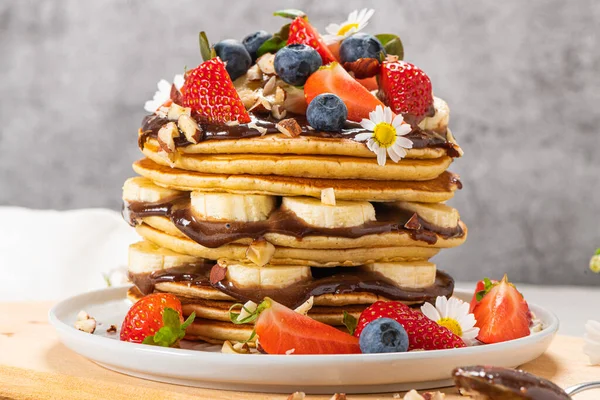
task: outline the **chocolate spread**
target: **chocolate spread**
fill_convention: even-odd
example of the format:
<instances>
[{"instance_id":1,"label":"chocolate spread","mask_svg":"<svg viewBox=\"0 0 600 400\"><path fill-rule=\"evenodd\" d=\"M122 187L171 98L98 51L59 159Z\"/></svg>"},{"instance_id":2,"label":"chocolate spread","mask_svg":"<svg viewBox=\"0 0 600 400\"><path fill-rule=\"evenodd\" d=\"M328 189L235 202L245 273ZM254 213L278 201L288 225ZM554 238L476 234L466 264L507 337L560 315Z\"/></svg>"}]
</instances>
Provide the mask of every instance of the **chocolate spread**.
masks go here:
<instances>
[{"instance_id":1,"label":"chocolate spread","mask_svg":"<svg viewBox=\"0 0 600 400\"><path fill-rule=\"evenodd\" d=\"M263 136L257 129L251 128L247 124L231 125L205 123L199 117L195 117L202 131L201 141L208 140L241 139ZM447 131L439 132L431 130L423 130L413 123L412 131L405 136L413 142L413 148L444 148L450 157L458 157L459 155L455 145L447 140ZM322 132L311 129L305 116L299 115L291 116L297 121L301 128L301 136L341 139L352 139L360 133L368 132L359 124L348 120L341 132ZM153 114L145 117L142 122L141 133L138 139L138 145L142 149L148 137L156 138L161 127L170 121L166 118ZM250 114L253 124L266 130L266 134L275 133L280 133L276 126L278 120L270 116L266 117ZM184 147L191 144L183 134L174 139L176 147Z\"/></svg>"},{"instance_id":2,"label":"chocolate spread","mask_svg":"<svg viewBox=\"0 0 600 400\"><path fill-rule=\"evenodd\" d=\"M274 211L266 220L253 222L219 221L209 221L197 219L192 212L187 194L182 197L158 203L131 202L123 204L123 216L131 225L135 225L141 219L148 216L163 216L169 218L174 225L189 238L202 246L210 248L216 248L245 238L256 239L269 233L276 233L301 239L310 236L341 237L355 239L367 235L391 233L405 233L410 235L413 240L423 241L429 244L436 244L438 236L448 239L462 236L464 232L460 226L449 228L436 226L424 220L416 214L384 203L374 203L377 220L353 227L326 228L309 225L299 218L292 212L281 208Z\"/></svg>"},{"instance_id":3,"label":"chocolate spread","mask_svg":"<svg viewBox=\"0 0 600 400\"><path fill-rule=\"evenodd\" d=\"M453 279L446 273L438 269L435 284L429 287L420 289L408 289L400 288L391 280L377 272L367 271L357 267L311 268L313 278L298 282L285 288L272 289L251 287L241 288L226 279L211 283L210 278L211 268L223 268L217 265L213 266L212 261L204 264L192 264L146 274L131 274L131 279L144 295L150 293L154 290L155 283L164 282L179 282L184 283L191 287L213 287L241 302L252 301L259 302L268 297L291 308L295 308L313 296L328 294L341 294L367 292L393 300L412 302L434 302L437 296L449 296L453 293L454 285Z\"/></svg>"}]
</instances>

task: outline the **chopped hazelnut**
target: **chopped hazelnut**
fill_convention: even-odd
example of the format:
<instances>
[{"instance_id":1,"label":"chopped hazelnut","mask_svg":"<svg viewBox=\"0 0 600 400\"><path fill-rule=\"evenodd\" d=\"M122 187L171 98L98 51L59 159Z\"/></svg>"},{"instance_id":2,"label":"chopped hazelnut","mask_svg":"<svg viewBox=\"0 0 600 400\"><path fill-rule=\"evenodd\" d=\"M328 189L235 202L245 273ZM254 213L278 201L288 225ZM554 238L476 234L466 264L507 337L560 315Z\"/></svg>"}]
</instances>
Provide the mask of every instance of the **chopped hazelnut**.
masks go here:
<instances>
[{"instance_id":1,"label":"chopped hazelnut","mask_svg":"<svg viewBox=\"0 0 600 400\"><path fill-rule=\"evenodd\" d=\"M245 108L249 109L254 106L257 101L258 101L260 94L258 91L247 89L243 89L239 91L238 90L238 94L243 103Z\"/></svg>"},{"instance_id":2,"label":"chopped hazelnut","mask_svg":"<svg viewBox=\"0 0 600 400\"><path fill-rule=\"evenodd\" d=\"M177 123L179 128L184 134L184 135L188 141L195 144L199 143L201 137L201 133L202 133L198 124L192 117L186 114L182 114L179 118Z\"/></svg>"},{"instance_id":3,"label":"chopped hazelnut","mask_svg":"<svg viewBox=\"0 0 600 400\"><path fill-rule=\"evenodd\" d=\"M333 188L326 188L321 191L321 202L326 205L336 206L336 201L335 192Z\"/></svg>"},{"instance_id":4,"label":"chopped hazelnut","mask_svg":"<svg viewBox=\"0 0 600 400\"><path fill-rule=\"evenodd\" d=\"M179 131L177 125L173 122L169 122L159 129L157 137L159 145L162 150L168 153L174 153L176 148L174 141L174 137L179 137Z\"/></svg>"},{"instance_id":5,"label":"chopped hazelnut","mask_svg":"<svg viewBox=\"0 0 600 400\"><path fill-rule=\"evenodd\" d=\"M332 400L346 400L346 394L344 393L336 393L329 399Z\"/></svg>"},{"instance_id":6,"label":"chopped hazelnut","mask_svg":"<svg viewBox=\"0 0 600 400\"><path fill-rule=\"evenodd\" d=\"M186 115L191 116L191 108L183 107L180 106L174 103L172 103L168 111L167 116L168 119L173 121L177 121L181 115Z\"/></svg>"},{"instance_id":7,"label":"chopped hazelnut","mask_svg":"<svg viewBox=\"0 0 600 400\"><path fill-rule=\"evenodd\" d=\"M246 74L246 78L250 81L258 81L262 80L263 76L262 77L262 72L259 68L258 64L256 64L251 67L248 70Z\"/></svg>"},{"instance_id":8,"label":"chopped hazelnut","mask_svg":"<svg viewBox=\"0 0 600 400\"><path fill-rule=\"evenodd\" d=\"M256 63L260 69L264 74L271 75L275 74L274 61L275 55L270 53L267 53L262 56L258 58Z\"/></svg>"},{"instance_id":9,"label":"chopped hazelnut","mask_svg":"<svg viewBox=\"0 0 600 400\"><path fill-rule=\"evenodd\" d=\"M298 137L302 133L302 129L296 120L292 118L290 118L279 121L276 126L279 131L285 135L291 137Z\"/></svg>"},{"instance_id":10,"label":"chopped hazelnut","mask_svg":"<svg viewBox=\"0 0 600 400\"><path fill-rule=\"evenodd\" d=\"M275 94L274 103L275 104L283 105L287 96L285 90L278 86L277 86L275 90Z\"/></svg>"},{"instance_id":11,"label":"chopped hazelnut","mask_svg":"<svg viewBox=\"0 0 600 400\"><path fill-rule=\"evenodd\" d=\"M272 108L271 113L273 117L279 120L283 119L286 116L287 112L281 105L275 104Z\"/></svg>"},{"instance_id":12,"label":"chopped hazelnut","mask_svg":"<svg viewBox=\"0 0 600 400\"><path fill-rule=\"evenodd\" d=\"M304 400L306 395L305 394L304 392L295 392L288 396L287 400Z\"/></svg>"},{"instance_id":13,"label":"chopped hazelnut","mask_svg":"<svg viewBox=\"0 0 600 400\"><path fill-rule=\"evenodd\" d=\"M300 314L307 315L310 310L313 306L314 302L314 296L311 296L311 297L295 309L294 311Z\"/></svg>"},{"instance_id":14,"label":"chopped hazelnut","mask_svg":"<svg viewBox=\"0 0 600 400\"><path fill-rule=\"evenodd\" d=\"M114 325L110 325L110 327L105 331L108 333L116 333L117 331L117 327Z\"/></svg>"},{"instance_id":15,"label":"chopped hazelnut","mask_svg":"<svg viewBox=\"0 0 600 400\"><path fill-rule=\"evenodd\" d=\"M88 318L90 319L85 319L76 321L74 325L76 329L77 329L84 332L92 334L95 332L96 326L96 320L92 318Z\"/></svg>"},{"instance_id":16,"label":"chopped hazelnut","mask_svg":"<svg viewBox=\"0 0 600 400\"><path fill-rule=\"evenodd\" d=\"M258 114L269 114L272 108L272 106L270 102L264 97L263 96L259 96L256 102L249 110L254 112Z\"/></svg>"},{"instance_id":17,"label":"chopped hazelnut","mask_svg":"<svg viewBox=\"0 0 600 400\"><path fill-rule=\"evenodd\" d=\"M248 126L249 128L254 129L260 132L262 136L266 134L268 130L266 128L258 126L255 122L252 122L248 124Z\"/></svg>"},{"instance_id":18,"label":"chopped hazelnut","mask_svg":"<svg viewBox=\"0 0 600 400\"><path fill-rule=\"evenodd\" d=\"M257 265L261 267L269 263L274 254L275 250L275 246L264 239L255 239L250 245L247 249L246 253L246 257L252 262Z\"/></svg>"},{"instance_id":19,"label":"chopped hazelnut","mask_svg":"<svg viewBox=\"0 0 600 400\"><path fill-rule=\"evenodd\" d=\"M275 93L277 86L277 78L274 74L267 82L264 86L263 89L263 95L266 96Z\"/></svg>"},{"instance_id":20,"label":"chopped hazelnut","mask_svg":"<svg viewBox=\"0 0 600 400\"><path fill-rule=\"evenodd\" d=\"M222 353L233 354L250 354L250 349L247 343L237 343L233 344L229 341L225 341L223 344L221 351Z\"/></svg>"}]
</instances>

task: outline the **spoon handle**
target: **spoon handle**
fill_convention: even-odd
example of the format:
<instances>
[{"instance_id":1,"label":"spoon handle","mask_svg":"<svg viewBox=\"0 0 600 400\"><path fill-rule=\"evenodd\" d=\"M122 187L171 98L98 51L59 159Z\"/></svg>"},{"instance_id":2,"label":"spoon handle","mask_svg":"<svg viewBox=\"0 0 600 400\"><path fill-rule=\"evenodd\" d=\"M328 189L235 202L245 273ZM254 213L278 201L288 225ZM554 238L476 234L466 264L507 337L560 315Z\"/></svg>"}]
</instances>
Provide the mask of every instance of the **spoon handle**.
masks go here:
<instances>
[{"instance_id":1,"label":"spoon handle","mask_svg":"<svg viewBox=\"0 0 600 400\"><path fill-rule=\"evenodd\" d=\"M583 383L571 386L565 389L566 393L571 396L578 393L588 390L592 389L596 389L600 388L600 381L593 381L595 382L591 382Z\"/></svg>"}]
</instances>

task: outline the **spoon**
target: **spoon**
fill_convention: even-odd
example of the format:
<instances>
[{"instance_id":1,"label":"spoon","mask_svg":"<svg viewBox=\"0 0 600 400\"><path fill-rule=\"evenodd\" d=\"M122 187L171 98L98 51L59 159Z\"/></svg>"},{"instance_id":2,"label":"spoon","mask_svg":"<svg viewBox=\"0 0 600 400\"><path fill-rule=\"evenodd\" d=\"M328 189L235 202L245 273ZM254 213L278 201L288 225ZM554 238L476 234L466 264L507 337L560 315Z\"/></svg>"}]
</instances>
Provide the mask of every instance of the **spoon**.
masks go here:
<instances>
[{"instance_id":1,"label":"spoon","mask_svg":"<svg viewBox=\"0 0 600 400\"><path fill-rule=\"evenodd\" d=\"M454 384L464 394L484 396L490 400L571 400L571 395L590 389L600 388L600 382L592 382L575 385L564 390L550 381L520 370L486 366L470 366L454 369L453 374Z\"/></svg>"}]
</instances>

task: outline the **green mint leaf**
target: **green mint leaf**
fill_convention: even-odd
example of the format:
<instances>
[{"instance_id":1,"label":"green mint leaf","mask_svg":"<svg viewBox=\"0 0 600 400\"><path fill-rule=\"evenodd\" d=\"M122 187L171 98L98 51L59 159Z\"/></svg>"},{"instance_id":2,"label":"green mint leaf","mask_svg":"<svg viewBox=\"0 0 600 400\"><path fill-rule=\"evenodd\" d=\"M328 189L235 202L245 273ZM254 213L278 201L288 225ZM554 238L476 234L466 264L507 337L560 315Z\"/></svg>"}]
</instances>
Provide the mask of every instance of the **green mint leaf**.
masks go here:
<instances>
[{"instance_id":1,"label":"green mint leaf","mask_svg":"<svg viewBox=\"0 0 600 400\"><path fill-rule=\"evenodd\" d=\"M204 61L208 61L214 57L214 50L211 46L206 34L203 30L199 34L199 40L200 52L202 57Z\"/></svg>"},{"instance_id":2,"label":"green mint leaf","mask_svg":"<svg viewBox=\"0 0 600 400\"><path fill-rule=\"evenodd\" d=\"M296 19L297 17L301 17L306 18L306 13L300 10L296 9L285 9L283 10L279 10L273 13L274 16L278 16L291 19Z\"/></svg>"},{"instance_id":3,"label":"green mint leaf","mask_svg":"<svg viewBox=\"0 0 600 400\"><path fill-rule=\"evenodd\" d=\"M593 255L600 255L600 248L597 248L595 254Z\"/></svg>"},{"instance_id":4,"label":"green mint leaf","mask_svg":"<svg viewBox=\"0 0 600 400\"><path fill-rule=\"evenodd\" d=\"M404 50L403 45L400 38L396 35L392 34L379 34L374 36L382 43L387 54L397 56L400 61L404 58Z\"/></svg>"},{"instance_id":5,"label":"green mint leaf","mask_svg":"<svg viewBox=\"0 0 600 400\"><path fill-rule=\"evenodd\" d=\"M356 318L347 312L345 310L343 313L343 323L346 327L351 335L353 335L356 329L357 325L358 322Z\"/></svg>"},{"instance_id":6,"label":"green mint leaf","mask_svg":"<svg viewBox=\"0 0 600 400\"><path fill-rule=\"evenodd\" d=\"M286 24L281 28L279 32L274 34L273 36L262 44L257 51L257 58L267 53L275 54L279 50L287 45L287 41L289 36L289 30L290 24Z\"/></svg>"}]
</instances>

